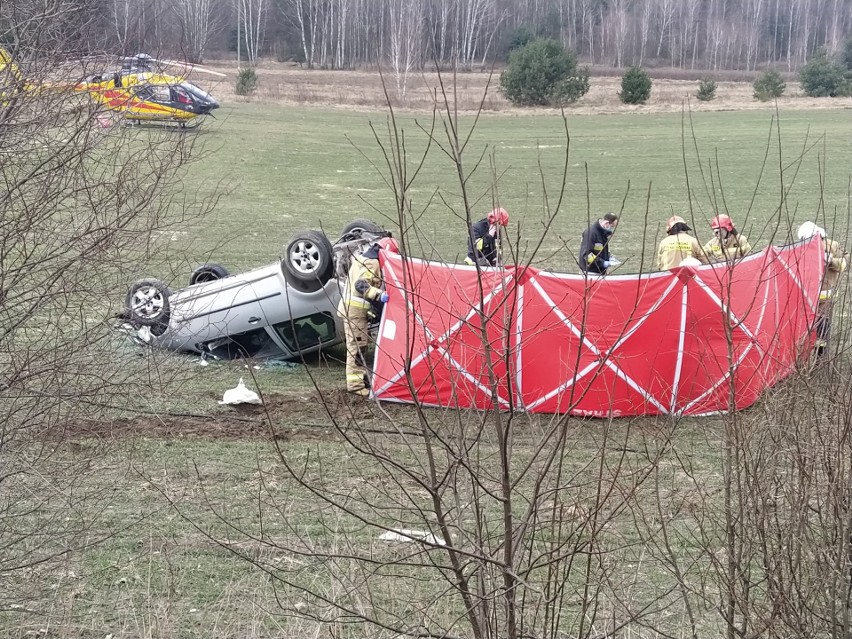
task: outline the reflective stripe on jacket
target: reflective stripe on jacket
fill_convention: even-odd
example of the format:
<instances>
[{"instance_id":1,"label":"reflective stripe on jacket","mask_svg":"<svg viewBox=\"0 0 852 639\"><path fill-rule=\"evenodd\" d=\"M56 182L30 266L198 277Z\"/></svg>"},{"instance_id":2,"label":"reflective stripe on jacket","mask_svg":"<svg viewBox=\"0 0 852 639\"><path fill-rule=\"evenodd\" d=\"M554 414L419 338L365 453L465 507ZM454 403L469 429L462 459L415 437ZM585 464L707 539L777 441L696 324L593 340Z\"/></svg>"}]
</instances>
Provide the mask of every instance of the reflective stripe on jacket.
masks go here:
<instances>
[{"instance_id":1,"label":"reflective stripe on jacket","mask_svg":"<svg viewBox=\"0 0 852 639\"><path fill-rule=\"evenodd\" d=\"M611 235L604 230L600 225L600 221L596 221L585 230L582 235L578 263L582 272L606 274L607 268L602 264L609 261L610 257L609 252L609 242Z\"/></svg>"},{"instance_id":2,"label":"reflective stripe on jacket","mask_svg":"<svg viewBox=\"0 0 852 639\"><path fill-rule=\"evenodd\" d=\"M693 257L702 263L707 264L708 260L696 238L685 233L678 233L666 237L660 242L657 259L657 265L659 270L667 270L679 266L682 261L687 257Z\"/></svg>"},{"instance_id":3,"label":"reflective stripe on jacket","mask_svg":"<svg viewBox=\"0 0 852 639\"><path fill-rule=\"evenodd\" d=\"M720 262L742 258L750 253L752 249L746 237L740 234L736 235L730 234L726 240L723 246L718 237L715 237L705 244L702 250L710 261L715 262Z\"/></svg>"},{"instance_id":4,"label":"reflective stripe on jacket","mask_svg":"<svg viewBox=\"0 0 852 639\"><path fill-rule=\"evenodd\" d=\"M470 228L470 234L468 238L468 251L465 262L471 266L483 258L492 266L496 266L498 257L497 239L489 234L490 225L486 218L472 224Z\"/></svg>"},{"instance_id":5,"label":"reflective stripe on jacket","mask_svg":"<svg viewBox=\"0 0 852 639\"><path fill-rule=\"evenodd\" d=\"M342 303L344 308L365 310L371 307L371 301L376 301L381 294L382 281L379 260L374 258L368 258L360 255L353 258L348 272L346 286L344 287Z\"/></svg>"}]
</instances>

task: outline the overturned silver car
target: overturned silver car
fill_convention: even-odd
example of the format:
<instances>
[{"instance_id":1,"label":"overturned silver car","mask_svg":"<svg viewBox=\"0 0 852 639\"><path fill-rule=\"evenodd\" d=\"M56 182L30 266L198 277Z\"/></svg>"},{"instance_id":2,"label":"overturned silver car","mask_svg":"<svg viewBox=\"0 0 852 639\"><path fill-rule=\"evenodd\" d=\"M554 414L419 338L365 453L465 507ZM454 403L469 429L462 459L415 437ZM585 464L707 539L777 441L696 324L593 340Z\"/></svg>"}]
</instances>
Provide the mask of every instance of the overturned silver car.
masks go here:
<instances>
[{"instance_id":1,"label":"overturned silver car","mask_svg":"<svg viewBox=\"0 0 852 639\"><path fill-rule=\"evenodd\" d=\"M336 311L341 295L341 284L346 275L352 255L357 254L388 233L373 222L359 219L349 223L333 244L322 231L303 231L295 234L284 247L278 263L231 276L220 264L204 264L193 271L187 287L173 292L163 281L151 278L137 280L129 288L122 317L141 340L155 347L228 359L238 357L266 358L271 357L296 358L335 344L343 339L342 325Z\"/></svg>"}]
</instances>

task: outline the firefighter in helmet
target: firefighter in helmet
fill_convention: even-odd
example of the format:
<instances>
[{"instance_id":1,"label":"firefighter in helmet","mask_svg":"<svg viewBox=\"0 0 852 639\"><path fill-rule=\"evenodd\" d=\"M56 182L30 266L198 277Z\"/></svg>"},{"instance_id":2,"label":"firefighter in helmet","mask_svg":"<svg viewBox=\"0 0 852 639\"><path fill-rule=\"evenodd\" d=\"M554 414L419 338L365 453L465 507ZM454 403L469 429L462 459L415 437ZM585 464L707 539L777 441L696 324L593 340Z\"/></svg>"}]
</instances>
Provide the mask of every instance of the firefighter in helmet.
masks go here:
<instances>
[{"instance_id":1,"label":"firefighter in helmet","mask_svg":"<svg viewBox=\"0 0 852 639\"><path fill-rule=\"evenodd\" d=\"M499 257L499 241L501 227L506 227L509 222L509 216L506 210L502 208L496 208L488 213L487 217L471 224L468 239L468 251L464 262L469 265L477 264L486 267L498 265Z\"/></svg>"},{"instance_id":2,"label":"firefighter in helmet","mask_svg":"<svg viewBox=\"0 0 852 639\"><path fill-rule=\"evenodd\" d=\"M689 234L690 228L682 217L674 215L667 220L667 236L661 240L658 250L657 263L659 270L666 270L680 266L682 261L688 257L694 258L703 264L707 264L708 260L696 238Z\"/></svg>"},{"instance_id":3,"label":"firefighter in helmet","mask_svg":"<svg viewBox=\"0 0 852 639\"><path fill-rule=\"evenodd\" d=\"M825 230L812 222L808 221L799 226L798 233L798 239L803 240L819 235L822 239L822 243L825 254L825 272L823 277L815 325L816 337L815 347L818 354L822 355L828 345L831 329L831 319L835 290L841 275L846 269L848 264L847 255L840 245L834 240L827 238Z\"/></svg>"},{"instance_id":4,"label":"firefighter in helmet","mask_svg":"<svg viewBox=\"0 0 852 639\"><path fill-rule=\"evenodd\" d=\"M703 246L703 251L711 263L732 261L742 258L751 252L751 247L745 235L738 233L734 226L732 219L727 215L721 214L714 217L711 221L711 228L715 236Z\"/></svg>"},{"instance_id":5,"label":"firefighter in helmet","mask_svg":"<svg viewBox=\"0 0 852 639\"><path fill-rule=\"evenodd\" d=\"M379 260L380 250L400 254L398 242L390 236L377 241L359 255L353 257L337 312L343 321L346 345L346 383L348 391L364 397L370 396L370 374L365 362L365 351L369 342L369 328L371 317L375 317L375 307L382 305L388 301L388 293L384 291Z\"/></svg>"}]
</instances>

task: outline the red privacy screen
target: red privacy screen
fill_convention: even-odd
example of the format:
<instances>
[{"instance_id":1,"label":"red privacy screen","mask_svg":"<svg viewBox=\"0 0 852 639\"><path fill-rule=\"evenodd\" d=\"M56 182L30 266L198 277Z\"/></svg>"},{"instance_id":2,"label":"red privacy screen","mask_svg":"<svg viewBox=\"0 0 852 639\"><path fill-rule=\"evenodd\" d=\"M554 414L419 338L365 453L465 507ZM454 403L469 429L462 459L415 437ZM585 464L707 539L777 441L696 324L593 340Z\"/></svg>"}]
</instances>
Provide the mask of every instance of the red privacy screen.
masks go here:
<instances>
[{"instance_id":1,"label":"red privacy screen","mask_svg":"<svg viewBox=\"0 0 852 639\"><path fill-rule=\"evenodd\" d=\"M607 417L652 414L697 415L744 408L754 403L762 391L790 373L802 356L808 355L824 265L819 237L805 243L765 249L734 264L676 268L665 272L597 278L552 273L524 267L488 269L423 261L392 254L383 256L382 269L390 297L378 332L372 394L378 400L422 403L433 406L509 410Z\"/></svg>"}]
</instances>

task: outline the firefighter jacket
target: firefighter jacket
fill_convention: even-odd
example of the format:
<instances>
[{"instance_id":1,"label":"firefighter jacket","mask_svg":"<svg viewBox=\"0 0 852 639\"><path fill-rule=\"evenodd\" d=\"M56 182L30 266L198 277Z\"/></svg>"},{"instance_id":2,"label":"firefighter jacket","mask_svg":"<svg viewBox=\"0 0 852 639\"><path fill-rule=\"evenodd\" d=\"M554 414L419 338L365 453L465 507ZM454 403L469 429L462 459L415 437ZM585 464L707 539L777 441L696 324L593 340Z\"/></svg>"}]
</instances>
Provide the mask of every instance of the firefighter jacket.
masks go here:
<instances>
[{"instance_id":1,"label":"firefighter jacket","mask_svg":"<svg viewBox=\"0 0 852 639\"><path fill-rule=\"evenodd\" d=\"M702 264L707 264L708 260L696 238L685 233L678 233L673 235L669 235L660 242L657 259L657 265L659 270L667 270L679 266L682 261L687 257L692 257L699 260Z\"/></svg>"},{"instance_id":2,"label":"firefighter jacket","mask_svg":"<svg viewBox=\"0 0 852 639\"><path fill-rule=\"evenodd\" d=\"M483 266L485 261L489 265L496 266L498 258L497 237L489 234L490 225L486 217L481 220L472 224L470 228L470 235L468 238L468 252L465 261L468 265L473 265L478 262Z\"/></svg>"},{"instance_id":3,"label":"firefighter jacket","mask_svg":"<svg viewBox=\"0 0 852 639\"><path fill-rule=\"evenodd\" d=\"M371 304L376 302L381 294L382 281L379 261L377 258L360 255L353 258L348 273L341 301L341 307L346 314L358 313L366 315L367 311L371 308Z\"/></svg>"},{"instance_id":4,"label":"firefighter jacket","mask_svg":"<svg viewBox=\"0 0 852 639\"><path fill-rule=\"evenodd\" d=\"M580 252L578 260L580 269L584 272L606 274L607 268L604 264L610 260L609 247L608 245L611 234L602 228L598 220L583 232L581 240Z\"/></svg>"},{"instance_id":5,"label":"firefighter jacket","mask_svg":"<svg viewBox=\"0 0 852 639\"><path fill-rule=\"evenodd\" d=\"M751 252L752 248L745 236L740 234L734 235L731 232L723 243L718 237L714 237L704 245L703 251L707 258L712 263L738 259L747 255Z\"/></svg>"},{"instance_id":6,"label":"firefighter jacket","mask_svg":"<svg viewBox=\"0 0 852 639\"><path fill-rule=\"evenodd\" d=\"M841 273L845 271L848 263L846 254L836 241L824 238L823 243L826 259L826 270L823 279L820 300L830 299L833 293L833 289L837 286Z\"/></svg>"}]
</instances>

